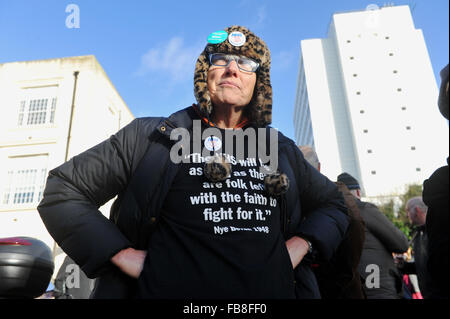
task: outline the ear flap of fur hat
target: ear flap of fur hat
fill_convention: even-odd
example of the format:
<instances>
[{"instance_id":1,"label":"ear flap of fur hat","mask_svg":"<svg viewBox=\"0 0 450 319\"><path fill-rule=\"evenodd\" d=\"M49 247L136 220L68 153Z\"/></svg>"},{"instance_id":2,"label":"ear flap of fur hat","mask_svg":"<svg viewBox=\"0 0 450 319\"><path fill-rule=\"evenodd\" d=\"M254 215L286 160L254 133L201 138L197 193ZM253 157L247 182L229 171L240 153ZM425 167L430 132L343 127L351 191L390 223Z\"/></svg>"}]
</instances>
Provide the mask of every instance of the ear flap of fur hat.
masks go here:
<instances>
[{"instance_id":1,"label":"ear flap of fur hat","mask_svg":"<svg viewBox=\"0 0 450 319\"><path fill-rule=\"evenodd\" d=\"M286 174L277 172L277 173L265 176L264 181L265 190L269 195L278 196L283 194L286 193L289 187L289 179Z\"/></svg>"},{"instance_id":2,"label":"ear flap of fur hat","mask_svg":"<svg viewBox=\"0 0 450 319\"><path fill-rule=\"evenodd\" d=\"M216 155L211 157L205 162L204 169L204 175L209 181L214 182L224 181L228 177L231 175L231 165L226 159L223 155Z\"/></svg>"},{"instance_id":3,"label":"ear flap of fur hat","mask_svg":"<svg viewBox=\"0 0 450 319\"><path fill-rule=\"evenodd\" d=\"M208 43L204 50L200 55L196 63L194 78L194 92L200 111L208 118L213 111L213 107L210 97L207 84L208 70L210 66L209 55L213 53L226 53L245 56L253 59L261 65L257 71L257 78L253 97L246 110L246 114L250 122L259 127L264 127L270 124L272 120L272 90L270 78L270 66L271 62L270 53L266 43L245 27L239 26L232 26L224 30L229 34L235 31L241 32L245 37L245 43L240 46L235 46L231 44L228 38L222 42L217 44Z\"/></svg>"}]
</instances>

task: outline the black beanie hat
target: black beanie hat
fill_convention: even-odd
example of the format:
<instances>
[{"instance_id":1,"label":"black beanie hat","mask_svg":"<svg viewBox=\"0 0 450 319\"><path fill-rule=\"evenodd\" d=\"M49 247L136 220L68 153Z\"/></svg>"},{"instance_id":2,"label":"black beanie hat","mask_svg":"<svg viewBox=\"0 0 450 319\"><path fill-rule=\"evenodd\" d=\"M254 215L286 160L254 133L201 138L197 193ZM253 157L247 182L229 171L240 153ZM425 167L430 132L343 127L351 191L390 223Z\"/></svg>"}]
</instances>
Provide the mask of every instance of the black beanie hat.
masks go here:
<instances>
[{"instance_id":1,"label":"black beanie hat","mask_svg":"<svg viewBox=\"0 0 450 319\"><path fill-rule=\"evenodd\" d=\"M360 186L357 180L349 174L344 172L337 177L337 181L340 182L344 183L347 187L347 188L351 190L354 189L360 189Z\"/></svg>"}]
</instances>

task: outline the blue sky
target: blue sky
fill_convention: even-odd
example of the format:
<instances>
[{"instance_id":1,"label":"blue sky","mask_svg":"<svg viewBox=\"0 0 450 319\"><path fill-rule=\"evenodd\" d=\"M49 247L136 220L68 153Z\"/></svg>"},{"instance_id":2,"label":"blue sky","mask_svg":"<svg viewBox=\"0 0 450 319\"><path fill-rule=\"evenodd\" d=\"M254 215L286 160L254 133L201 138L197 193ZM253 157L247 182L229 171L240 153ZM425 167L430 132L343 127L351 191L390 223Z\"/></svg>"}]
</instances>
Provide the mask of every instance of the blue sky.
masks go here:
<instances>
[{"instance_id":1,"label":"blue sky","mask_svg":"<svg viewBox=\"0 0 450 319\"><path fill-rule=\"evenodd\" d=\"M206 38L210 33L235 24L245 25L266 41L272 53L273 125L289 137L294 138L293 115L301 40L326 37L329 23L333 13L354 10L363 10L370 4L381 6L386 2L354 0L335 0L259 1L255 0L203 1L146 1L142 0L112 1L75 0L71 1L53 0L28 1L18 0L0 0L0 63L84 55L95 55L120 94L135 116L164 116L195 102L193 94L193 72L196 59L206 43ZM423 31L437 82L439 83L439 70L449 62L449 0L394 1L394 5L410 5L415 26ZM78 5L80 12L80 29L70 29L66 27L66 6L72 3Z\"/></svg>"}]
</instances>

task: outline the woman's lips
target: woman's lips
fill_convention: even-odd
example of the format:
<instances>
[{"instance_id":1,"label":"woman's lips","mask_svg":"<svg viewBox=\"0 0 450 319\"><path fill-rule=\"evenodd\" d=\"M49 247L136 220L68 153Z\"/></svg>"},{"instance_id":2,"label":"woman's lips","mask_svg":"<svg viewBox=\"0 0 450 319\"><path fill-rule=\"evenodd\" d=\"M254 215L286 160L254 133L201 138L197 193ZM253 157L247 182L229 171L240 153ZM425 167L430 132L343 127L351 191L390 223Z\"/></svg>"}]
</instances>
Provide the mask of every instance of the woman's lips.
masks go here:
<instances>
[{"instance_id":1,"label":"woman's lips","mask_svg":"<svg viewBox=\"0 0 450 319\"><path fill-rule=\"evenodd\" d=\"M222 81L224 82L220 82L219 85L220 86L227 86L239 88L239 85L236 84L232 82L228 81Z\"/></svg>"}]
</instances>

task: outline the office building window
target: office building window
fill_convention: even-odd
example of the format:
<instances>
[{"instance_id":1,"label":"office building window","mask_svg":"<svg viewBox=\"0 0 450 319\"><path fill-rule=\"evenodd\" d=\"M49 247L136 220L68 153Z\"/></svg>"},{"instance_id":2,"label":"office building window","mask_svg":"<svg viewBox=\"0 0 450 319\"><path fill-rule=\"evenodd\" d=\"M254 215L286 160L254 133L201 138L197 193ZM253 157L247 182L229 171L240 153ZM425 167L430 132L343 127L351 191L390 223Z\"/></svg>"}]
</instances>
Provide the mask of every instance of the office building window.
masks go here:
<instances>
[{"instance_id":1,"label":"office building window","mask_svg":"<svg viewBox=\"0 0 450 319\"><path fill-rule=\"evenodd\" d=\"M372 175L376 175L376 171L374 170L372 170L371 173Z\"/></svg>"},{"instance_id":2,"label":"office building window","mask_svg":"<svg viewBox=\"0 0 450 319\"><path fill-rule=\"evenodd\" d=\"M29 103L28 114L27 125L44 124L46 121L47 109L48 99L40 99L38 100L31 100Z\"/></svg>"},{"instance_id":3,"label":"office building window","mask_svg":"<svg viewBox=\"0 0 450 319\"><path fill-rule=\"evenodd\" d=\"M19 104L19 108L17 126L31 126L47 124L51 124L55 122L55 117L57 102L57 88L55 85L50 87L28 88L23 90L22 99Z\"/></svg>"},{"instance_id":4,"label":"office building window","mask_svg":"<svg viewBox=\"0 0 450 319\"><path fill-rule=\"evenodd\" d=\"M2 192L0 199L1 206L15 206L27 204L37 204L42 198L44 188L47 175L47 155L39 155L35 156L10 157L6 160L6 169L1 172L2 178L0 191Z\"/></svg>"},{"instance_id":5,"label":"office building window","mask_svg":"<svg viewBox=\"0 0 450 319\"><path fill-rule=\"evenodd\" d=\"M20 102L19 111L18 122L18 126L21 126L23 124L23 120L25 112L25 105L26 101L22 101Z\"/></svg>"},{"instance_id":6,"label":"office building window","mask_svg":"<svg viewBox=\"0 0 450 319\"><path fill-rule=\"evenodd\" d=\"M411 150L416 150L416 147L415 146L411 146Z\"/></svg>"},{"instance_id":7,"label":"office building window","mask_svg":"<svg viewBox=\"0 0 450 319\"><path fill-rule=\"evenodd\" d=\"M368 133L368 131L369 130L365 129L364 128L363 133Z\"/></svg>"},{"instance_id":8,"label":"office building window","mask_svg":"<svg viewBox=\"0 0 450 319\"><path fill-rule=\"evenodd\" d=\"M411 130L411 126L406 126L406 130Z\"/></svg>"},{"instance_id":9,"label":"office building window","mask_svg":"<svg viewBox=\"0 0 450 319\"><path fill-rule=\"evenodd\" d=\"M407 109L406 106L402 106L401 109L403 111L405 111Z\"/></svg>"},{"instance_id":10,"label":"office building window","mask_svg":"<svg viewBox=\"0 0 450 319\"><path fill-rule=\"evenodd\" d=\"M4 190L3 191L3 195L2 204L6 204L5 205L9 203L9 201L11 193L11 187L12 181L13 171L7 171L5 182Z\"/></svg>"},{"instance_id":11,"label":"office building window","mask_svg":"<svg viewBox=\"0 0 450 319\"><path fill-rule=\"evenodd\" d=\"M360 114L364 114L366 112L364 110L360 110Z\"/></svg>"},{"instance_id":12,"label":"office building window","mask_svg":"<svg viewBox=\"0 0 450 319\"><path fill-rule=\"evenodd\" d=\"M422 171L421 170L421 168L417 167L416 170L418 172Z\"/></svg>"},{"instance_id":13,"label":"office building window","mask_svg":"<svg viewBox=\"0 0 450 319\"><path fill-rule=\"evenodd\" d=\"M56 98L52 98L52 103L50 111L50 123L54 123L56 107L56 103L57 99Z\"/></svg>"},{"instance_id":14,"label":"office building window","mask_svg":"<svg viewBox=\"0 0 450 319\"><path fill-rule=\"evenodd\" d=\"M371 151L373 150L369 149L368 148L367 153L371 154L373 152Z\"/></svg>"}]
</instances>

